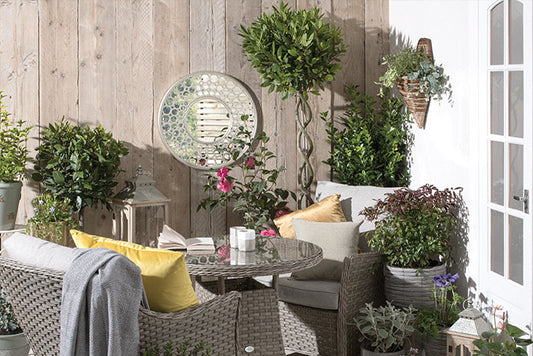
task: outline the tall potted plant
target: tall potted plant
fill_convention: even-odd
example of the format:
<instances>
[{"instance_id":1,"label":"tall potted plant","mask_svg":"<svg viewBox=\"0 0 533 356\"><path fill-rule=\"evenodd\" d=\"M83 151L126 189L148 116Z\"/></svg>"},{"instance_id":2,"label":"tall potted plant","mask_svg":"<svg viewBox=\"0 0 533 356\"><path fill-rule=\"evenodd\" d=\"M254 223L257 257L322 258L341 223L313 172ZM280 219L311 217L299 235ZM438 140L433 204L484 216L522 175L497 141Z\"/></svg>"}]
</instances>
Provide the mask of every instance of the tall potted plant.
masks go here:
<instances>
[{"instance_id":1,"label":"tall potted plant","mask_svg":"<svg viewBox=\"0 0 533 356\"><path fill-rule=\"evenodd\" d=\"M29 345L18 323L13 311L11 304L6 299L0 287L0 356L27 356L29 352Z\"/></svg>"},{"instance_id":2,"label":"tall potted plant","mask_svg":"<svg viewBox=\"0 0 533 356\"><path fill-rule=\"evenodd\" d=\"M401 356L406 355L405 344L409 336L413 334L415 330L414 326L416 310L412 307L400 308L396 307L389 302L385 306L375 307L371 304L366 304L365 308L361 308L358 317L354 320L355 324L361 335L359 340L362 344L361 351L361 356Z\"/></svg>"},{"instance_id":3,"label":"tall potted plant","mask_svg":"<svg viewBox=\"0 0 533 356\"><path fill-rule=\"evenodd\" d=\"M61 201L66 199L80 218L80 224L83 225L83 211L85 207L101 203L111 210L109 197L113 194L113 187L117 185L115 178L120 171L120 159L129 152L122 141L118 141L113 138L111 133L100 126L94 128L72 125L63 118L61 122L49 125L44 131L41 142L37 149L35 172L32 176L34 180L42 183L45 190Z\"/></svg>"},{"instance_id":4,"label":"tall potted plant","mask_svg":"<svg viewBox=\"0 0 533 356\"><path fill-rule=\"evenodd\" d=\"M313 150L313 144L311 138L306 129L312 119L312 112L308 103L309 93L319 95L318 89L324 90L324 83L333 80L336 72L340 71L339 58L346 49L341 37L341 33L339 28L326 22L318 8L297 11L293 10L286 4L282 2L279 7L273 7L273 14L264 14L247 28L241 27L240 35L244 38L242 46L252 65L260 74L263 81L262 86L268 87L270 92L275 91L280 92L283 100L291 96L296 96L296 117L298 128L297 145L303 160L298 173L300 192L298 200L298 206L312 204L313 200L311 195L310 188L314 178L314 173L309 158Z\"/></svg>"},{"instance_id":5,"label":"tall potted plant","mask_svg":"<svg viewBox=\"0 0 533 356\"><path fill-rule=\"evenodd\" d=\"M26 146L29 131L32 127L24 127L24 120L14 121L10 118L11 114L7 111L2 99L6 96L0 90L0 230L11 230L14 228L21 192L22 182L26 165L29 159L28 150Z\"/></svg>"},{"instance_id":6,"label":"tall potted plant","mask_svg":"<svg viewBox=\"0 0 533 356\"><path fill-rule=\"evenodd\" d=\"M431 306L433 302L431 298L432 277L443 275L446 271L445 261L451 260L451 236L460 218L461 206L461 188L439 190L431 185L425 185L415 190L403 188L388 194L386 198L378 201L375 206L364 209L361 213L376 224L375 232L369 237L369 246L383 254L386 260L385 271L385 297L396 305L405 306L411 304L417 307L426 305Z\"/></svg>"}]
</instances>

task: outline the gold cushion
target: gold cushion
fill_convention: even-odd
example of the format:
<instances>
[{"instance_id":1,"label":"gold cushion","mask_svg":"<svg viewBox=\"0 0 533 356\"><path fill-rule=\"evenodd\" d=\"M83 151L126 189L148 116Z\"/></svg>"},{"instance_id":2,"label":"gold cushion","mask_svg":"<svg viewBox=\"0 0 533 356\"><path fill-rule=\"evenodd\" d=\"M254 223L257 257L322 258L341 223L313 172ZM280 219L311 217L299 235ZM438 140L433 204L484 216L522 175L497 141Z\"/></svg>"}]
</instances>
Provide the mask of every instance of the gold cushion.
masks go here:
<instances>
[{"instance_id":1,"label":"gold cushion","mask_svg":"<svg viewBox=\"0 0 533 356\"><path fill-rule=\"evenodd\" d=\"M292 224L292 219L296 218L308 221L321 222L345 222L346 220L340 202L340 194L334 194L304 209L293 212L275 219L274 221L282 237L294 238L295 236Z\"/></svg>"},{"instance_id":2,"label":"gold cushion","mask_svg":"<svg viewBox=\"0 0 533 356\"><path fill-rule=\"evenodd\" d=\"M184 253L146 247L136 244L88 234L75 230L70 231L77 248L94 248L101 247L111 249L124 255L134 262L141 270L145 290L151 310L159 312L174 312L198 305L198 300L194 292L185 261Z\"/></svg>"}]
</instances>

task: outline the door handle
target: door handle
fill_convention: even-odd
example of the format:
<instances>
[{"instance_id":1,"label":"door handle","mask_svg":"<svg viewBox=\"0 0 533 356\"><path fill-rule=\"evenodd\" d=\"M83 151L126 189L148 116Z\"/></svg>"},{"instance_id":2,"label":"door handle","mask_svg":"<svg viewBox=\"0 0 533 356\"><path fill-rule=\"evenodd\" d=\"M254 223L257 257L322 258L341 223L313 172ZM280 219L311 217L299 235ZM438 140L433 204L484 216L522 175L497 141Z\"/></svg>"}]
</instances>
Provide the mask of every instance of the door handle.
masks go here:
<instances>
[{"instance_id":1,"label":"door handle","mask_svg":"<svg viewBox=\"0 0 533 356\"><path fill-rule=\"evenodd\" d=\"M513 199L517 201L523 202L524 210L524 211L527 215L529 212L529 192L526 188L524 191L524 195L522 196L515 195L514 194Z\"/></svg>"}]
</instances>

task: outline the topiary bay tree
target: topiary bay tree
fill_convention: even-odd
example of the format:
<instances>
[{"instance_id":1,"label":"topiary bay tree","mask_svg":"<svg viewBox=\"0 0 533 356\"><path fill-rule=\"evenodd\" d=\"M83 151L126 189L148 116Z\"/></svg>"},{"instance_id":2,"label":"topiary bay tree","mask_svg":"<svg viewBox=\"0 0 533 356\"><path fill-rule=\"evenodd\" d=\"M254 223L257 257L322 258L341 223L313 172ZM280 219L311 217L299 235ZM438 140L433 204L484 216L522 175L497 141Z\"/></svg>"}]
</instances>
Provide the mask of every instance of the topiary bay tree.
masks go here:
<instances>
[{"instance_id":1,"label":"topiary bay tree","mask_svg":"<svg viewBox=\"0 0 533 356\"><path fill-rule=\"evenodd\" d=\"M264 14L247 28L241 26L240 35L244 38L243 48L252 65L259 73L263 81L261 85L269 88L269 92L280 92L283 100L291 96L296 96L296 117L298 128L297 142L298 148L303 160L298 173L299 184L301 192L298 201L298 206L307 205L313 202L310 191L310 187L314 178L314 173L309 158L313 150L313 144L311 138L306 129L313 117L308 101L310 93L318 95L319 89L323 90L325 82L332 81L336 72L340 71L340 55L346 51L339 28L326 22L318 8L297 11L292 9L286 4L282 2L279 7L273 6L273 14Z\"/></svg>"},{"instance_id":2,"label":"topiary bay tree","mask_svg":"<svg viewBox=\"0 0 533 356\"><path fill-rule=\"evenodd\" d=\"M79 213L80 223L83 224L83 208L93 206L100 202L111 210L109 198L113 194L113 189L117 184L115 178L120 171L120 159L129 153L123 142L115 140L110 132L106 131L101 125L94 128L72 125L63 118L61 122L49 125L44 131L41 142L37 149L35 172L32 176L34 180L42 183L45 190L53 195L59 200L67 199L75 212Z\"/></svg>"}]
</instances>

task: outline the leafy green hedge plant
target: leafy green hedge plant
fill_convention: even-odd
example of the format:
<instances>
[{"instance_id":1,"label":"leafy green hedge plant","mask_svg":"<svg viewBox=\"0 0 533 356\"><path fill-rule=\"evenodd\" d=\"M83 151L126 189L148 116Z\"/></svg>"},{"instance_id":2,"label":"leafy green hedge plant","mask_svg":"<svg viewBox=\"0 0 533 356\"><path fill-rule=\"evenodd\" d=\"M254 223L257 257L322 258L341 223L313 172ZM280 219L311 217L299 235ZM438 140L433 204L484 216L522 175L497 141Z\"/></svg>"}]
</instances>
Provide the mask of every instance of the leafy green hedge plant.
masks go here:
<instances>
[{"instance_id":1,"label":"leafy green hedge plant","mask_svg":"<svg viewBox=\"0 0 533 356\"><path fill-rule=\"evenodd\" d=\"M120 171L120 159L128 153L128 149L124 147L124 143L113 139L112 134L100 126L94 128L72 125L63 118L61 122L49 125L45 130L37 150L35 170L37 172L32 175L33 179L42 183L46 191L50 193L60 200L68 199L75 212L80 213L86 206L93 206L99 202L111 209L109 198L113 192L113 188L117 183L114 179Z\"/></svg>"},{"instance_id":2,"label":"leafy green hedge plant","mask_svg":"<svg viewBox=\"0 0 533 356\"><path fill-rule=\"evenodd\" d=\"M409 130L411 119L404 108L403 99L388 97L388 91L378 94L379 104L373 97L361 94L357 86L351 85L346 88L349 101L349 106L344 115L337 120L338 125L327 119L327 113L322 113L322 119L326 122L327 128L328 140L331 144L330 157L323 162L331 166L335 179L344 184L357 185L368 185L389 187L408 186L410 181L410 156L412 141L412 135Z\"/></svg>"}]
</instances>

